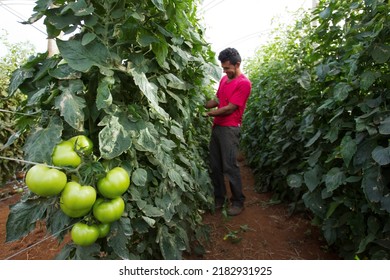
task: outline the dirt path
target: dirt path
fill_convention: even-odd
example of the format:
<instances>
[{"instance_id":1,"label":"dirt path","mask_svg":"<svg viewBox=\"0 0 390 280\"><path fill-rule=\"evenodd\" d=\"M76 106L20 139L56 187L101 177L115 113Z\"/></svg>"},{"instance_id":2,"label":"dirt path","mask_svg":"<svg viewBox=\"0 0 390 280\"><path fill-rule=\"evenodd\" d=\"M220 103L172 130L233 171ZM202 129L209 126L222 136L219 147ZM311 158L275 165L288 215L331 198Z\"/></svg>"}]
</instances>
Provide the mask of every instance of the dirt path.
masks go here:
<instances>
[{"instance_id":1,"label":"dirt path","mask_svg":"<svg viewBox=\"0 0 390 280\"><path fill-rule=\"evenodd\" d=\"M209 225L211 230L211 243L206 247L206 252L201 258L207 260L226 260L230 259L249 260L305 260L338 259L337 255L325 250L326 246L318 230L310 224L310 220L302 215L294 215L289 218L287 207L283 205L272 205L268 203L271 194L259 194L254 191L254 180L251 171L242 160L240 164L245 194L247 198L245 210L239 216L228 217L220 212L204 215L204 223ZM9 205L14 204L20 198L17 194L6 199L0 199L0 259L25 260L49 260L54 258L61 248L55 239L46 235L43 225L21 240L5 244L6 228L6 222L9 210Z\"/></svg>"}]
</instances>

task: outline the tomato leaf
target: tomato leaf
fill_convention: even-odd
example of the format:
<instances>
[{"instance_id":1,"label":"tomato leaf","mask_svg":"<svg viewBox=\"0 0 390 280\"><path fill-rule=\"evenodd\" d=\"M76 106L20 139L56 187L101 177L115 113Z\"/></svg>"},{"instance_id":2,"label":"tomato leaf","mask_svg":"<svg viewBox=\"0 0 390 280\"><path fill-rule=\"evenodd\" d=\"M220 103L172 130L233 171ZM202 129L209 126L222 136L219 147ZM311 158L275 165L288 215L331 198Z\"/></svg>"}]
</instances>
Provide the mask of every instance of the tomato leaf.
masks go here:
<instances>
[{"instance_id":1,"label":"tomato leaf","mask_svg":"<svg viewBox=\"0 0 390 280\"><path fill-rule=\"evenodd\" d=\"M145 169L141 168L137 168L132 174L131 176L131 180L135 185L140 186L145 186L145 185L147 181L147 172Z\"/></svg>"},{"instance_id":2,"label":"tomato leaf","mask_svg":"<svg viewBox=\"0 0 390 280\"><path fill-rule=\"evenodd\" d=\"M51 163L51 155L55 145L61 141L61 137L63 128L61 118L55 116L50 119L49 125L46 128L40 127L35 128L27 139L25 144L24 149L26 155L26 159L33 162L44 163Z\"/></svg>"},{"instance_id":3,"label":"tomato leaf","mask_svg":"<svg viewBox=\"0 0 390 280\"><path fill-rule=\"evenodd\" d=\"M72 68L78 71L85 72L89 70L93 66L107 66L107 61L109 61L110 56L108 51L105 46L95 41L92 42L85 46L83 46L81 42L74 40L65 41L57 39L56 41L59 49L61 53L68 63Z\"/></svg>"},{"instance_id":4,"label":"tomato leaf","mask_svg":"<svg viewBox=\"0 0 390 280\"><path fill-rule=\"evenodd\" d=\"M130 219L122 217L119 221L112 224L111 229L111 233L108 238L108 243L113 249L116 255L123 259L129 259L130 257L128 249L127 251L127 246L129 239L133 233L133 230L130 221Z\"/></svg>"},{"instance_id":5,"label":"tomato leaf","mask_svg":"<svg viewBox=\"0 0 390 280\"><path fill-rule=\"evenodd\" d=\"M60 111L61 116L63 116L65 120L70 126L79 131L83 131L84 119L84 114L83 110L86 106L84 99L76 95L77 92L82 91L83 85L81 80L71 80L68 87L61 87L60 89L63 91L62 94L55 98L55 104L56 108Z\"/></svg>"},{"instance_id":6,"label":"tomato leaf","mask_svg":"<svg viewBox=\"0 0 390 280\"><path fill-rule=\"evenodd\" d=\"M158 235L158 242L160 246L161 252L165 260L176 260L181 259L181 254L177 242L176 244L176 240L173 235L169 233L168 229L166 226L162 226L159 228Z\"/></svg>"},{"instance_id":7,"label":"tomato leaf","mask_svg":"<svg viewBox=\"0 0 390 280\"><path fill-rule=\"evenodd\" d=\"M8 218L6 227L7 231L6 236L6 242L17 240L25 236L33 230L35 229L36 222L44 218L44 214L51 203L49 200L43 199L27 199L11 206Z\"/></svg>"}]
</instances>

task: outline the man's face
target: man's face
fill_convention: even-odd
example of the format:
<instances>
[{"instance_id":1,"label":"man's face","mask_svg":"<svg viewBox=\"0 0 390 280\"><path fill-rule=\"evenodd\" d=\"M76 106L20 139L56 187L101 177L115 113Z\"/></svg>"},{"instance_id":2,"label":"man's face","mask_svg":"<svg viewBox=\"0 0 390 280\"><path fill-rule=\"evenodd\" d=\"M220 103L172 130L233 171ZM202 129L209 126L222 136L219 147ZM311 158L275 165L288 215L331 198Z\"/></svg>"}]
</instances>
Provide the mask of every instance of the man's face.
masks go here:
<instances>
[{"instance_id":1,"label":"man's face","mask_svg":"<svg viewBox=\"0 0 390 280\"><path fill-rule=\"evenodd\" d=\"M225 61L227 62L223 62L221 65L223 69L223 71L227 76L229 79L233 79L235 78L237 74L237 70L239 66L239 63L238 63L235 65L231 64L230 61Z\"/></svg>"}]
</instances>

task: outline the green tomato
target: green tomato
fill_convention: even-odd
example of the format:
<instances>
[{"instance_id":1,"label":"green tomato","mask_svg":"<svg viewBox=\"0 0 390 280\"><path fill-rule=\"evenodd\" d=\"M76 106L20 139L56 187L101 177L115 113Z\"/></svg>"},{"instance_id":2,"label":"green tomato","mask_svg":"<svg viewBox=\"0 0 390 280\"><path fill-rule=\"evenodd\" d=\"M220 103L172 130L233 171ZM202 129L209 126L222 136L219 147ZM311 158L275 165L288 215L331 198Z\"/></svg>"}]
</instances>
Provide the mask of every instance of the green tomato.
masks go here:
<instances>
[{"instance_id":1,"label":"green tomato","mask_svg":"<svg viewBox=\"0 0 390 280\"><path fill-rule=\"evenodd\" d=\"M100 223L102 224L98 224L97 226L99 230L99 238L103 238L107 236L110 231L111 227L111 224L107 223Z\"/></svg>"},{"instance_id":2,"label":"green tomato","mask_svg":"<svg viewBox=\"0 0 390 280\"><path fill-rule=\"evenodd\" d=\"M68 140L69 141L73 144L73 146L76 151L80 151L85 154L88 155L92 153L93 149L93 142L86 136L82 135L78 135L73 137Z\"/></svg>"},{"instance_id":3,"label":"green tomato","mask_svg":"<svg viewBox=\"0 0 390 280\"><path fill-rule=\"evenodd\" d=\"M89 208L77 210L72 209L68 207L65 204L64 205L60 199L60 207L63 212L64 213L69 217L73 218L77 218L82 217L89 213L91 209Z\"/></svg>"},{"instance_id":4,"label":"green tomato","mask_svg":"<svg viewBox=\"0 0 390 280\"><path fill-rule=\"evenodd\" d=\"M115 198L121 196L129 188L130 182L130 178L128 172L124 168L116 167L107 172L106 176L98 181L97 186L98 191L106 198Z\"/></svg>"},{"instance_id":5,"label":"green tomato","mask_svg":"<svg viewBox=\"0 0 390 280\"><path fill-rule=\"evenodd\" d=\"M58 195L64 188L67 182L67 177L65 173L59 170L43 165L36 165L29 169L26 175L26 184L30 191L38 195L43 196L51 196Z\"/></svg>"},{"instance_id":6,"label":"green tomato","mask_svg":"<svg viewBox=\"0 0 390 280\"><path fill-rule=\"evenodd\" d=\"M75 223L71 230L71 237L74 243L81 246L87 246L91 245L98 239L99 235L99 228L95 225L88 225L81 222L76 222L78 223Z\"/></svg>"},{"instance_id":7,"label":"green tomato","mask_svg":"<svg viewBox=\"0 0 390 280\"><path fill-rule=\"evenodd\" d=\"M62 142L56 145L53 152L52 157L52 161L54 165L59 166L69 166L76 167L81 164L81 159L80 157L74 149L74 145L69 141L62 141Z\"/></svg>"},{"instance_id":8,"label":"green tomato","mask_svg":"<svg viewBox=\"0 0 390 280\"><path fill-rule=\"evenodd\" d=\"M117 220L119 220L124 211L125 207L125 205L124 201L121 197L117 197L111 200L105 200L102 198L98 198L95 203L93 207L93 214L96 219L102 223L111 223Z\"/></svg>"},{"instance_id":9,"label":"green tomato","mask_svg":"<svg viewBox=\"0 0 390 280\"><path fill-rule=\"evenodd\" d=\"M74 218L83 216L91 210L93 205L96 200L96 190L91 186L82 186L76 182L68 182L65 187L61 194L60 201L60 206L64 213L69 216Z\"/></svg>"}]
</instances>

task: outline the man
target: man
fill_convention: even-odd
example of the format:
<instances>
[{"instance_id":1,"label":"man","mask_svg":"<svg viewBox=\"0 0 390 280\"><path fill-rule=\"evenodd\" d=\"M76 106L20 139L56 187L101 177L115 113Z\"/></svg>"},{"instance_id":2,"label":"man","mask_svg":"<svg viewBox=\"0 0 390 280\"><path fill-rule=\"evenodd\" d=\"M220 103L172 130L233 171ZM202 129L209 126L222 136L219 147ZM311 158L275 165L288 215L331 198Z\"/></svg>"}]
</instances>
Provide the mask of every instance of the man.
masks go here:
<instances>
[{"instance_id":1,"label":"man","mask_svg":"<svg viewBox=\"0 0 390 280\"><path fill-rule=\"evenodd\" d=\"M210 143L210 157L211 177L214 188L215 209L219 209L223 207L227 197L224 175L226 174L230 183L231 196L230 200L231 204L226 213L231 216L239 215L242 211L244 206L245 197L242 190L242 185L239 167L237 163L237 156L239 149L239 141L242 118L251 89L251 81L240 71L241 58L238 52L233 48L228 48L219 53L218 58L225 74L221 80L216 94L217 100L209 100L205 106L208 109L216 108L218 109L208 111L207 115L214 118L211 138Z\"/></svg>"}]
</instances>

